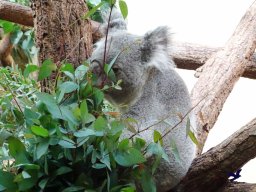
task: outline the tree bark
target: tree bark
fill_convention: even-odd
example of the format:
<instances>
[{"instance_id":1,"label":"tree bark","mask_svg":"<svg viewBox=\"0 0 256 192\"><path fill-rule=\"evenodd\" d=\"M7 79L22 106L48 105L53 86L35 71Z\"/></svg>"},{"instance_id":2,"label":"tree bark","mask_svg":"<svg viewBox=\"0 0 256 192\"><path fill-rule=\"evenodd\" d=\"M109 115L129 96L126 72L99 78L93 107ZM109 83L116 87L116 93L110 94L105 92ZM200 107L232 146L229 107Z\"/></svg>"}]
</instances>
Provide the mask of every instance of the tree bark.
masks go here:
<instances>
[{"instance_id":1,"label":"tree bark","mask_svg":"<svg viewBox=\"0 0 256 192\"><path fill-rule=\"evenodd\" d=\"M224 188L219 190L218 192L255 192L256 190L256 184L251 184L240 182L242 183L238 182L234 182L232 183L228 183Z\"/></svg>"},{"instance_id":2,"label":"tree bark","mask_svg":"<svg viewBox=\"0 0 256 192\"><path fill-rule=\"evenodd\" d=\"M228 183L228 173L234 173L250 160L256 157L256 119L254 119L232 135L220 144L198 157L194 160L187 174L175 191L180 192L205 192L206 188L208 192L215 192L220 189L226 191L226 186L222 187L223 185ZM254 187L255 190L255 184Z\"/></svg>"},{"instance_id":3,"label":"tree bark","mask_svg":"<svg viewBox=\"0 0 256 192\"><path fill-rule=\"evenodd\" d=\"M92 49L92 39L91 26L89 21L81 18L88 10L87 6L83 0L61 0L57 1L41 0L43 1L32 0L32 7L34 20L34 24L36 37L36 43L39 49L39 66L45 59L52 59L55 64L59 65L63 61L71 63L76 67L81 64L91 55ZM54 74L48 79L44 80L43 87L50 88L49 82L54 82L56 73Z\"/></svg>"},{"instance_id":4,"label":"tree bark","mask_svg":"<svg viewBox=\"0 0 256 192\"><path fill-rule=\"evenodd\" d=\"M200 144L199 147L199 154L201 153L209 131L213 127L226 100L240 76L244 73L246 66L250 63L256 47L256 3L255 1L248 10L241 20L234 33L223 49L214 54L206 63L203 68L203 72L197 82L192 91L192 101L194 105L198 104L194 111L197 116L198 139Z\"/></svg>"},{"instance_id":5,"label":"tree bark","mask_svg":"<svg viewBox=\"0 0 256 192\"><path fill-rule=\"evenodd\" d=\"M187 43L179 42L173 42L173 49L171 53L170 53L174 60L178 68L190 70L195 70L203 66L208 59L214 54L215 54L219 51L223 50L225 48L217 47L211 47L203 46L196 44ZM250 62L249 60L244 72L241 76L252 79L256 79L256 53L254 53Z\"/></svg>"}]
</instances>

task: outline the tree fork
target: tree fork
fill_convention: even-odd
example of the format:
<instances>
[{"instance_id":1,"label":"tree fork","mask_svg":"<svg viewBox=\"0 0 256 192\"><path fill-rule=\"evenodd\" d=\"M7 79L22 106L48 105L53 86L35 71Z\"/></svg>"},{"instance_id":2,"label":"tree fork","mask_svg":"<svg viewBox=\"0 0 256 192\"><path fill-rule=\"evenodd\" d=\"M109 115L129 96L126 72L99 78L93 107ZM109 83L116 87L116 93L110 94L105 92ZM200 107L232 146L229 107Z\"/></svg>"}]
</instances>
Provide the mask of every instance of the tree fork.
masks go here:
<instances>
[{"instance_id":1,"label":"tree fork","mask_svg":"<svg viewBox=\"0 0 256 192\"><path fill-rule=\"evenodd\" d=\"M192 91L191 98L192 96L192 103L195 104L201 101L194 111L197 117L198 139L200 144L199 151L199 155L201 152L209 132L214 125L221 111L226 100L238 79L241 77L245 70L246 66L250 63L256 47L256 0L247 11L241 20L232 36L226 44L225 47L209 58L203 67L203 71L195 85Z\"/></svg>"}]
</instances>

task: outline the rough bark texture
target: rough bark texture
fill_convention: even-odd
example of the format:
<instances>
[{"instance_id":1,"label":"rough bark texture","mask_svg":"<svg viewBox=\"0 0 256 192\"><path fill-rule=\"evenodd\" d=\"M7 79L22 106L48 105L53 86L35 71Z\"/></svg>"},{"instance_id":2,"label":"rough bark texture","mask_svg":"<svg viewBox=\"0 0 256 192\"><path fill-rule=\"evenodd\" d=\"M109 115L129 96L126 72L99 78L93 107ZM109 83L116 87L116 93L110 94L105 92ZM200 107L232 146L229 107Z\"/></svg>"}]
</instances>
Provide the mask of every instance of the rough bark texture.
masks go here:
<instances>
[{"instance_id":1,"label":"rough bark texture","mask_svg":"<svg viewBox=\"0 0 256 192\"><path fill-rule=\"evenodd\" d=\"M9 1L0 0L0 17L1 19L11 21L20 24L28 26L33 26L33 21L32 12L31 8L14 3L8 2Z\"/></svg>"},{"instance_id":2,"label":"rough bark texture","mask_svg":"<svg viewBox=\"0 0 256 192\"><path fill-rule=\"evenodd\" d=\"M208 192L215 192L220 189L221 186L228 182L228 173L234 173L246 163L250 160L256 157L256 119L254 119L249 123L243 127L228 138L220 144L198 157L194 160L190 169L185 177L176 190L178 192L205 192L205 188Z\"/></svg>"},{"instance_id":3,"label":"rough bark texture","mask_svg":"<svg viewBox=\"0 0 256 192\"><path fill-rule=\"evenodd\" d=\"M234 183L228 183L224 188L219 190L218 192L256 192L256 184L241 183L237 182L232 182Z\"/></svg>"},{"instance_id":4,"label":"rough bark texture","mask_svg":"<svg viewBox=\"0 0 256 192\"><path fill-rule=\"evenodd\" d=\"M34 25L36 33L36 42L39 49L39 65L46 59L52 59L55 63L60 64L60 62L65 61L73 64L75 67L83 63L90 55L92 51L92 39L91 26L89 21L81 18L88 10L87 6L83 0L62 0L56 1L44 0L40 1L34 0L32 2L32 6L34 21ZM45 87L49 87L47 78L42 85ZM56 78L54 73L50 78L51 81Z\"/></svg>"},{"instance_id":5,"label":"rough bark texture","mask_svg":"<svg viewBox=\"0 0 256 192\"><path fill-rule=\"evenodd\" d=\"M215 54L219 51L224 49L223 48L202 46L197 44L186 43L180 42L173 42L173 49L171 53L171 55L173 58L178 68L190 70L195 70L203 66L208 59L214 54ZM247 78L256 79L256 53L254 53L251 60L246 67L246 68L242 76Z\"/></svg>"},{"instance_id":6,"label":"rough bark texture","mask_svg":"<svg viewBox=\"0 0 256 192\"><path fill-rule=\"evenodd\" d=\"M199 154L201 153L209 131L215 123L226 99L232 90L236 82L244 72L247 65L251 62L252 56L256 47L256 3L255 1L246 13L241 20L234 33L227 43L224 49L219 51L210 58L203 67L203 72L192 91L192 101L194 105L201 101L195 109L195 114L197 115L198 135L198 139L200 143Z\"/></svg>"}]
</instances>

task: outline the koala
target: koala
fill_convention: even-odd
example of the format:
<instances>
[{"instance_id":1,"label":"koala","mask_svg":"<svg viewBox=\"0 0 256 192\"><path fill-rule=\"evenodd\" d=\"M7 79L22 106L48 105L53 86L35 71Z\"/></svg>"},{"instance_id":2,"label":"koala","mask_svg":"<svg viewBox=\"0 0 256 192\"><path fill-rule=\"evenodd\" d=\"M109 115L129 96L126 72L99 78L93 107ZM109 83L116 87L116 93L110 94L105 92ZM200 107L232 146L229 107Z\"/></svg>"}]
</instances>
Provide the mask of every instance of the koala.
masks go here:
<instances>
[{"instance_id":1,"label":"koala","mask_svg":"<svg viewBox=\"0 0 256 192\"><path fill-rule=\"evenodd\" d=\"M92 67L98 74L104 62L104 53L106 53L106 63L110 63L113 58L119 54L112 68L118 80L122 80L122 90L112 90L106 93L107 100L119 109L123 118L130 117L136 119L139 123L139 130L154 124L164 117L168 116L165 122L160 123L148 130L140 133L139 137L143 138L148 142L153 142L153 131L156 130L163 134L175 125L181 120L180 116L186 114L192 108L189 93L185 84L181 78L175 70L175 65L169 55L170 47L170 33L168 27L159 27L152 31L148 32L143 36L139 36L128 33L126 29L126 23L119 12L115 11L112 15L109 26L106 47L105 52L105 36L96 43L91 58ZM164 148L171 162L162 160L154 176L157 188L157 191L167 191L171 189L180 182L180 181L186 174L196 154L196 146L186 134L186 126L187 120L185 120L176 127L167 135L163 138ZM180 156L180 160L176 159L172 151L171 142L175 142ZM194 116L190 113L190 123L195 130ZM128 137L132 134L128 130L124 133L124 137ZM106 34L107 24L105 23L102 30ZM98 79L104 79L101 74Z\"/></svg>"}]
</instances>

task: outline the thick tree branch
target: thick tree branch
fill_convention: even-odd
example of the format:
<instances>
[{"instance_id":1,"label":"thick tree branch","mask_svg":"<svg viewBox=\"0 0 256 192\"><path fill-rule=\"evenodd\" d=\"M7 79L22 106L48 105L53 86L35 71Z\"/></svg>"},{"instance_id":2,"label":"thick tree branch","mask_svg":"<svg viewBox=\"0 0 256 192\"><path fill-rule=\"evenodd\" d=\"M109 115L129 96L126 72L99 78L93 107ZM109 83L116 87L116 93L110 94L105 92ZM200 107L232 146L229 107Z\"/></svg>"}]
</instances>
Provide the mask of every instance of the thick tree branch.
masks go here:
<instances>
[{"instance_id":1,"label":"thick tree branch","mask_svg":"<svg viewBox=\"0 0 256 192\"><path fill-rule=\"evenodd\" d=\"M246 66L250 63L256 47L256 0L245 14L241 20L234 33L225 46L225 48L219 51L210 58L203 67L203 72L192 91L192 102L195 104L207 95L207 96L195 109L195 113L197 116L198 138L201 145L200 146L199 153L201 153L204 144L208 135L208 131L212 128L216 121L228 96L239 78L244 73Z\"/></svg>"},{"instance_id":2,"label":"thick tree branch","mask_svg":"<svg viewBox=\"0 0 256 192\"><path fill-rule=\"evenodd\" d=\"M256 157L256 118L250 122L232 135L220 144L213 148L208 151L195 159L192 164L190 169L185 177L179 185L176 190L178 192L203 192L207 189L208 192L216 192L222 186L228 182L228 173L235 172L250 160ZM228 192L231 186L236 187L233 185L226 186L221 189Z\"/></svg>"},{"instance_id":3,"label":"thick tree branch","mask_svg":"<svg viewBox=\"0 0 256 192\"><path fill-rule=\"evenodd\" d=\"M33 22L32 11L30 7L23 6L16 3L12 3L7 1L1 0L0 1L0 19L1 19L13 22L27 26L33 26Z\"/></svg>"},{"instance_id":4,"label":"thick tree branch","mask_svg":"<svg viewBox=\"0 0 256 192\"><path fill-rule=\"evenodd\" d=\"M200 67L204 65L207 60L214 54L221 50L223 50L223 48L218 48L203 46L196 44L178 42L174 42L173 45L173 49L171 55L173 58L178 68L191 70L195 70ZM254 79L256 79L256 53L254 53L251 60L246 67L244 74L243 72L243 77Z\"/></svg>"},{"instance_id":5,"label":"thick tree branch","mask_svg":"<svg viewBox=\"0 0 256 192\"><path fill-rule=\"evenodd\" d=\"M256 190L256 184L252 184L240 182L235 182L231 183L231 182L227 184L224 188L219 190L218 192L243 192L241 191L248 192L255 192Z\"/></svg>"}]
</instances>

